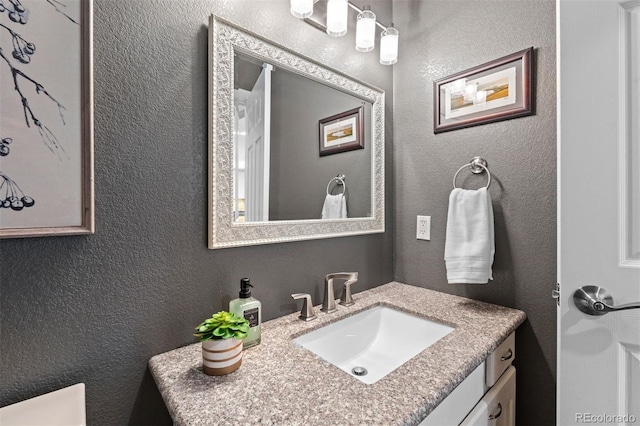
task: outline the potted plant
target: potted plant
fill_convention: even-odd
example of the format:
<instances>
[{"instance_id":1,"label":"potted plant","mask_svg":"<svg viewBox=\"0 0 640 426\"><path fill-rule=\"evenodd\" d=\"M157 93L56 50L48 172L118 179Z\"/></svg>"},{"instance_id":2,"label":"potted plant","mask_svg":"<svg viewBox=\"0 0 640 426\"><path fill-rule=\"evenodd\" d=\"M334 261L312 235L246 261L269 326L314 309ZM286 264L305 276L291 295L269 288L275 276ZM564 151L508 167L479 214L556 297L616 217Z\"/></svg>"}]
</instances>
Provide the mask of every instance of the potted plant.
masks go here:
<instances>
[{"instance_id":1,"label":"potted plant","mask_svg":"<svg viewBox=\"0 0 640 426\"><path fill-rule=\"evenodd\" d=\"M203 371L209 375L224 375L232 372L236 370L240 367L242 360L242 340L246 337L249 330L249 322L245 319L225 311L221 311L206 319L196 328L195 336L199 338L202 343L203 367Z\"/></svg>"}]
</instances>

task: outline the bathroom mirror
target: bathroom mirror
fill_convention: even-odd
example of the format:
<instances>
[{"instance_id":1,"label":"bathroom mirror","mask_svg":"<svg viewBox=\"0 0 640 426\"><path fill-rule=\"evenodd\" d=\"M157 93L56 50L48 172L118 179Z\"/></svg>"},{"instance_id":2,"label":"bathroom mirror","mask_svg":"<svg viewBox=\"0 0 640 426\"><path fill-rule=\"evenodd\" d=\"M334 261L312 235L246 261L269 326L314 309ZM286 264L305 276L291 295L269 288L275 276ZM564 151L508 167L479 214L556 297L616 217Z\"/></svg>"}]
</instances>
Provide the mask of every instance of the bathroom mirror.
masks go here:
<instances>
[{"instance_id":1,"label":"bathroom mirror","mask_svg":"<svg viewBox=\"0 0 640 426\"><path fill-rule=\"evenodd\" d=\"M210 143L209 248L222 248L384 232L384 91L358 81L212 15L210 21L210 41L209 64L210 71L209 122ZM326 220L321 214L327 192L333 195L343 193L346 187L346 213Z\"/></svg>"},{"instance_id":2,"label":"bathroom mirror","mask_svg":"<svg viewBox=\"0 0 640 426\"><path fill-rule=\"evenodd\" d=\"M236 51L234 55L234 189L234 221L239 222L265 222L287 220L307 220L320 218L326 194L345 194L344 215L350 218L370 217L372 210L371 161L372 155L371 132L361 131L371 127L372 103L252 56ZM327 136L326 142L319 133L321 128ZM326 143L321 145L319 139Z\"/></svg>"}]
</instances>

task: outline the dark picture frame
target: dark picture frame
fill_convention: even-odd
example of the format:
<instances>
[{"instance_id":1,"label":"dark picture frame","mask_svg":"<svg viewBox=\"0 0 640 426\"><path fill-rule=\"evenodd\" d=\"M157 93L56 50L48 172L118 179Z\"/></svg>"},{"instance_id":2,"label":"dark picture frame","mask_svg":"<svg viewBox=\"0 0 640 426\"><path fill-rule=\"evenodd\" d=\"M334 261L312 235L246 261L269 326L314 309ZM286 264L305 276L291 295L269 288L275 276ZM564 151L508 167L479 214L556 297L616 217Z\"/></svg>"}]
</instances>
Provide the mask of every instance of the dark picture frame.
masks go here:
<instances>
[{"instance_id":1,"label":"dark picture frame","mask_svg":"<svg viewBox=\"0 0 640 426\"><path fill-rule=\"evenodd\" d=\"M533 114L533 87L532 74L533 46L514 53L438 80L434 82L434 133L438 133L531 115Z\"/></svg>"},{"instance_id":2,"label":"dark picture frame","mask_svg":"<svg viewBox=\"0 0 640 426\"><path fill-rule=\"evenodd\" d=\"M353 150L364 149L364 120L363 118L364 110L363 106L350 110L319 120L319 156L325 156L345 152Z\"/></svg>"}]
</instances>

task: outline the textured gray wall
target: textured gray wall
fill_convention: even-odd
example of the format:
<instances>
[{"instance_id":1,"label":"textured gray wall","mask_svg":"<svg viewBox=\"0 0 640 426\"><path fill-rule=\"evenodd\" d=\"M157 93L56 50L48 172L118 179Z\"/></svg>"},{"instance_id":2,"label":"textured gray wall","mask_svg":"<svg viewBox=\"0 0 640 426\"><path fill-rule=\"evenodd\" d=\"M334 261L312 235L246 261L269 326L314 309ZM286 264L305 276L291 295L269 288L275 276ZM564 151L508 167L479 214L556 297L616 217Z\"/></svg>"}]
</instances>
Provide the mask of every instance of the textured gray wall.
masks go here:
<instances>
[{"instance_id":1,"label":"textured gray wall","mask_svg":"<svg viewBox=\"0 0 640 426\"><path fill-rule=\"evenodd\" d=\"M297 308L289 296L294 292L310 292L319 303L324 274L342 270L360 271L359 291L391 281L393 242L392 211L387 216L387 233L383 234L211 251L207 249L207 39L209 14L216 13L385 90L392 99L392 69L378 65L376 56L355 53L352 39L334 40L290 16L288 0L277 1L149 0L94 0L96 235L88 236L17 239L0 241L0 407L81 381L87 384L88 423L93 425L166 424L171 422L146 365L150 356L193 342L192 329L206 315L226 307L230 299L236 297L241 276L251 277L255 296L262 300L265 320L293 312ZM392 5L381 2L373 5L384 20L390 20ZM391 144L391 120L387 120L387 147ZM391 188L393 178L389 168L387 188ZM387 102L387 117L391 115L391 102Z\"/></svg>"},{"instance_id":2,"label":"textured gray wall","mask_svg":"<svg viewBox=\"0 0 640 426\"><path fill-rule=\"evenodd\" d=\"M371 105L355 97L290 72L277 69L272 76L272 106L270 196L269 220L320 219L328 182L339 173L345 174L348 191L348 218L370 216L371 210ZM319 120L356 108L364 106L363 119L369 125L365 127L365 148L321 157L319 153ZM333 195L343 190L331 185Z\"/></svg>"},{"instance_id":3,"label":"textured gray wall","mask_svg":"<svg viewBox=\"0 0 640 426\"><path fill-rule=\"evenodd\" d=\"M528 314L528 320L517 332L517 425L555 425L556 305L550 297L556 279L556 187L555 4L552 0L488 1L467 0L415 1L393 0L394 23L401 30L399 63L394 66L394 152L396 249L395 276L398 281L521 309ZM531 46L535 46L537 113L533 116L433 135L433 81ZM447 207L453 176L457 169L476 155L486 158L493 178L491 188L495 217L496 252L494 266L494 280L487 285L447 285L443 257ZM417 241L415 235L417 214L432 215L431 241ZM470 189L484 185L487 176L460 172L459 183Z\"/></svg>"}]
</instances>

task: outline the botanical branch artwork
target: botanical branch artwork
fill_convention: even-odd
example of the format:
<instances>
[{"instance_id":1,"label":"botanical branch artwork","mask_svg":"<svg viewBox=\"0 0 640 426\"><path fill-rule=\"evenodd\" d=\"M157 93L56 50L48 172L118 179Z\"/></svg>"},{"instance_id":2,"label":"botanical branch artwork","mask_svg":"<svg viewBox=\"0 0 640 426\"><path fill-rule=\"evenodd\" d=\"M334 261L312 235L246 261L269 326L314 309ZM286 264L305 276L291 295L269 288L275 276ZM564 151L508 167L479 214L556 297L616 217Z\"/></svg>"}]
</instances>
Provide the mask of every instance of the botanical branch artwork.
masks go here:
<instances>
[{"instance_id":1,"label":"botanical branch artwork","mask_svg":"<svg viewBox=\"0 0 640 426\"><path fill-rule=\"evenodd\" d=\"M82 127L81 118L81 53L80 0L0 0L0 228L24 228L71 225L80 221L81 211L75 205L81 190Z\"/></svg>"}]
</instances>

